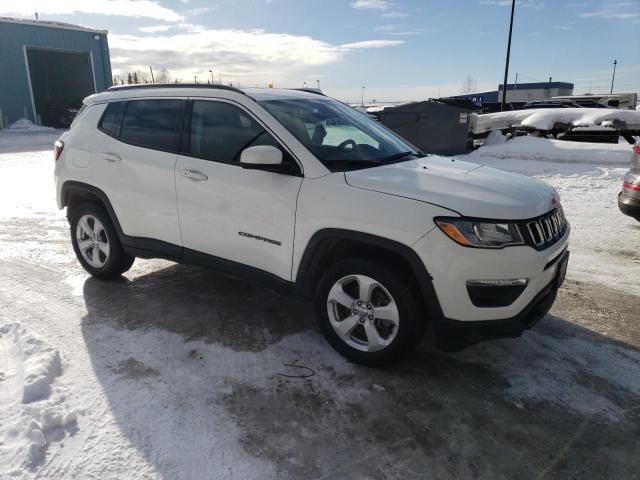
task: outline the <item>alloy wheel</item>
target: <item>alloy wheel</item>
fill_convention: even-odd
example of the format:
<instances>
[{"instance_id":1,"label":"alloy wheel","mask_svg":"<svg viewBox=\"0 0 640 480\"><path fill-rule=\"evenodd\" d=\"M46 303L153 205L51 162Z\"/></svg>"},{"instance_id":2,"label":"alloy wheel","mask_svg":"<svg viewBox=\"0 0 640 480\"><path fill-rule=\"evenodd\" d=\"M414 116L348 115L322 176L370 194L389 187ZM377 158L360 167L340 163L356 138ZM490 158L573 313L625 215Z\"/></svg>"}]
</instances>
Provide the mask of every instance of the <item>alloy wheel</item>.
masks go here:
<instances>
[{"instance_id":1,"label":"alloy wheel","mask_svg":"<svg viewBox=\"0 0 640 480\"><path fill-rule=\"evenodd\" d=\"M110 241L104 226L94 215L86 214L79 219L76 228L76 239L79 251L86 262L93 268L99 269L105 266L109 258L110 252Z\"/></svg>"},{"instance_id":2,"label":"alloy wheel","mask_svg":"<svg viewBox=\"0 0 640 480\"><path fill-rule=\"evenodd\" d=\"M399 314L397 305L388 290L375 279L362 275L349 275L338 280L330 289L327 300L327 310L332 327L339 338L353 348L366 352L373 352L381 350L390 345L397 335L399 323Z\"/></svg>"}]
</instances>

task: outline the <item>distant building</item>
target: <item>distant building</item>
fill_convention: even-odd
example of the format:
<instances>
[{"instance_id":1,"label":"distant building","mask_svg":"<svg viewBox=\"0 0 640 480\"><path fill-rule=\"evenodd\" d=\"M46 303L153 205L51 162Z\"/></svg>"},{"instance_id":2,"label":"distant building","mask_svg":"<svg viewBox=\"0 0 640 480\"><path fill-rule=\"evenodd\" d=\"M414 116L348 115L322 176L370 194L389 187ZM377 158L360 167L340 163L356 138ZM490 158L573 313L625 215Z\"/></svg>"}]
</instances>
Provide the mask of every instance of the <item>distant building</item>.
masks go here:
<instances>
[{"instance_id":1,"label":"distant building","mask_svg":"<svg viewBox=\"0 0 640 480\"><path fill-rule=\"evenodd\" d=\"M557 96L573 95L574 84L565 82L537 82L531 83L507 84L507 102L524 102L545 100ZM494 91L464 94L452 97L453 98L465 98L479 104L486 103L501 102L503 94L503 84L499 84L498 90Z\"/></svg>"},{"instance_id":2,"label":"distant building","mask_svg":"<svg viewBox=\"0 0 640 480\"><path fill-rule=\"evenodd\" d=\"M550 99L555 96L573 95L574 84L565 82L539 82L535 83L507 84L507 102L524 102L545 100ZM503 86L501 83L498 88L498 101L502 102L503 90Z\"/></svg>"},{"instance_id":3,"label":"distant building","mask_svg":"<svg viewBox=\"0 0 640 480\"><path fill-rule=\"evenodd\" d=\"M84 97L108 88L112 82L112 77L107 36L108 32L65 23L0 17L0 127L5 127L19 119L26 118L37 124L60 127L63 118L68 109L78 109Z\"/></svg>"}]
</instances>

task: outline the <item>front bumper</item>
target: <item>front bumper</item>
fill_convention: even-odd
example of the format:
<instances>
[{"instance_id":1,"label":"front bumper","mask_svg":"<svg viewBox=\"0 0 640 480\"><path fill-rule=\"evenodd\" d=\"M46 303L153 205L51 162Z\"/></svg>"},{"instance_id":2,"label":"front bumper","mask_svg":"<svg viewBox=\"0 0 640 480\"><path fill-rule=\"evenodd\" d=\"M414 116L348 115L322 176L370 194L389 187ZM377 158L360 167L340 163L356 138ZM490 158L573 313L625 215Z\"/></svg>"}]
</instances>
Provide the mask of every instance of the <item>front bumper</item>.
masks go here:
<instances>
[{"instance_id":1,"label":"front bumper","mask_svg":"<svg viewBox=\"0 0 640 480\"><path fill-rule=\"evenodd\" d=\"M443 318L433 323L436 341L439 349L446 352L453 352L478 343L499 338L513 338L518 337L525 331L537 324L547 313L551 308L556 298L558 290L564 278L569 255L566 250L557 263L558 267L565 263L564 269L556 268L555 276L533 299L518 315L507 319L483 321L459 321Z\"/></svg>"},{"instance_id":2,"label":"front bumper","mask_svg":"<svg viewBox=\"0 0 640 480\"><path fill-rule=\"evenodd\" d=\"M570 229L568 228L564 235L552 246L544 250L537 250L529 246L516 246L499 249L489 249L469 248L457 244L438 229L433 230L414 245L415 249L432 278L432 284L442 313L442 317L463 322L503 320L510 319L520 314L552 280L556 272L553 264L568 248ZM467 289L467 282L473 279L497 280L512 279L527 279L526 289L510 304L504 306L482 307L474 305Z\"/></svg>"},{"instance_id":3,"label":"front bumper","mask_svg":"<svg viewBox=\"0 0 640 480\"><path fill-rule=\"evenodd\" d=\"M640 221L640 199L633 198L625 195L621 192L618 197L618 205L621 212L626 215L634 218Z\"/></svg>"}]
</instances>

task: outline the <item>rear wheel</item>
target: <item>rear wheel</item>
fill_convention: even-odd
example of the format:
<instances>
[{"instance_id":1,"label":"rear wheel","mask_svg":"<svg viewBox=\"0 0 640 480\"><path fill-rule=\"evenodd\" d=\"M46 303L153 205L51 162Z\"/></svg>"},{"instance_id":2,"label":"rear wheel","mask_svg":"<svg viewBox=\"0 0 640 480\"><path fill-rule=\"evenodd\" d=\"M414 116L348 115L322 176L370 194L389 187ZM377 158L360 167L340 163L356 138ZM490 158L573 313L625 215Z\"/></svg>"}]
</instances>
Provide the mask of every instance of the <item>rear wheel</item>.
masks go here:
<instances>
[{"instance_id":1,"label":"rear wheel","mask_svg":"<svg viewBox=\"0 0 640 480\"><path fill-rule=\"evenodd\" d=\"M128 255L122 247L110 218L105 209L98 205L90 203L86 203L75 208L71 214L71 235L74 251L83 268L92 275L99 278L114 278L129 270L136 258Z\"/></svg>"},{"instance_id":2,"label":"rear wheel","mask_svg":"<svg viewBox=\"0 0 640 480\"><path fill-rule=\"evenodd\" d=\"M423 335L425 324L419 299L410 282L405 281L402 276L384 266L365 259L347 259L336 263L325 272L319 283L315 299L317 319L320 327L327 341L341 354L354 362L370 365L380 365L390 362L416 345Z\"/></svg>"}]
</instances>

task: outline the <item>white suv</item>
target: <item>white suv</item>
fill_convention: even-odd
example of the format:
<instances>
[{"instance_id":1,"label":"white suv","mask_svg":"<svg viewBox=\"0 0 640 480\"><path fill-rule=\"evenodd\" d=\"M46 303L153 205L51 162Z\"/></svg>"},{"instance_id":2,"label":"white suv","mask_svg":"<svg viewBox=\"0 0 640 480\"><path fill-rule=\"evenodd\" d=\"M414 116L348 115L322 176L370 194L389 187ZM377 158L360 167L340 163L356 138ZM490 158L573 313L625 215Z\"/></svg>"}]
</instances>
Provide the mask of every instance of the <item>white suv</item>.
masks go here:
<instances>
[{"instance_id":1,"label":"white suv","mask_svg":"<svg viewBox=\"0 0 640 480\"><path fill-rule=\"evenodd\" d=\"M293 90L251 89L196 85L141 85L119 87L88 97L70 130L55 145L57 205L67 209L73 246L80 263L90 274L102 278L115 277L130 269L135 257L157 257L210 267L259 280L315 300L316 318L328 342L353 362L383 364L418 343L429 324L440 348L449 352L490 338L517 337L549 311L567 269L569 228L553 188L539 181L451 158L426 155L390 131L345 104L317 93Z\"/></svg>"}]
</instances>

